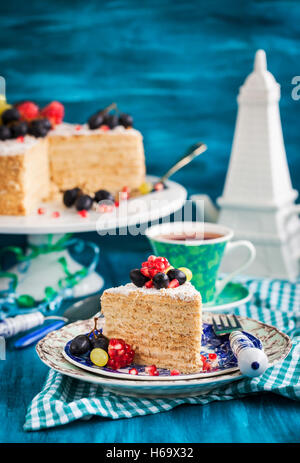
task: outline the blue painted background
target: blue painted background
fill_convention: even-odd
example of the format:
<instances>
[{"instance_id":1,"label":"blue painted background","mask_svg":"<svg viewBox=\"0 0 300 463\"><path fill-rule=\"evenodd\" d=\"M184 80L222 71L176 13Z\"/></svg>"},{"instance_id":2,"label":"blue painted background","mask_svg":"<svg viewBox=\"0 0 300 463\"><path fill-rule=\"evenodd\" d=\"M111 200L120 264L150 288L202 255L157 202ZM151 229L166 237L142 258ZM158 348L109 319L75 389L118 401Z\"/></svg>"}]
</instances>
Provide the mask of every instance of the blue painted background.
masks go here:
<instances>
[{"instance_id":1,"label":"blue painted background","mask_svg":"<svg viewBox=\"0 0 300 463\"><path fill-rule=\"evenodd\" d=\"M254 53L257 48L264 48L268 55L269 68L282 86L281 111L286 145L294 187L300 190L299 155L300 136L298 120L300 101L293 101L291 79L300 73L299 23L300 19L300 4L295 1L233 1L161 0L63 1L53 0L49 2L37 0L26 2L16 0L1 6L0 49L0 73L7 79L7 94L11 102L26 98L35 100L43 104L53 99L61 100L66 106L66 118L70 121L84 122L92 112L114 101L135 117L135 125L144 133L148 170L151 174L160 174L193 142L200 139L208 144L209 150L203 158L197 160L197 176L194 164L176 175L175 179L183 183L191 192L202 191L215 197L221 194L230 152L236 114L236 96L239 87L252 68Z\"/></svg>"},{"instance_id":2,"label":"blue painted background","mask_svg":"<svg viewBox=\"0 0 300 463\"><path fill-rule=\"evenodd\" d=\"M300 190L299 148L300 144L299 119L300 101L293 101L291 80L294 75L300 75L300 52L299 41L300 5L298 1L206 1L186 0L70 1L13 0L0 3L0 74L7 79L7 98L13 102L26 98L44 105L50 100L59 99L66 105L66 120L82 123L96 110L116 100L122 110L135 116L135 125L144 133L148 173L160 175L193 141L202 140L207 143L210 151L173 177L186 186L190 193L205 192L215 198L221 194L230 152L236 114L236 99L238 88L252 69L254 53L259 47L267 51L269 68L282 86L281 112L287 152L294 187ZM168 413L115 422L94 420L88 423L77 422L70 426L45 432L26 434L22 431L26 406L43 385L47 369L38 359L33 347L16 353L8 343L8 359L0 365L0 415L5 417L5 425L0 428L0 442L299 442L299 418L294 402L269 394L199 407L180 407ZM145 238L136 239L131 237L102 238L90 233L85 237L101 244L102 252L99 270L104 275L106 287L127 282L129 270L143 261L150 250ZM1 235L0 244L22 244L25 238Z\"/></svg>"}]
</instances>

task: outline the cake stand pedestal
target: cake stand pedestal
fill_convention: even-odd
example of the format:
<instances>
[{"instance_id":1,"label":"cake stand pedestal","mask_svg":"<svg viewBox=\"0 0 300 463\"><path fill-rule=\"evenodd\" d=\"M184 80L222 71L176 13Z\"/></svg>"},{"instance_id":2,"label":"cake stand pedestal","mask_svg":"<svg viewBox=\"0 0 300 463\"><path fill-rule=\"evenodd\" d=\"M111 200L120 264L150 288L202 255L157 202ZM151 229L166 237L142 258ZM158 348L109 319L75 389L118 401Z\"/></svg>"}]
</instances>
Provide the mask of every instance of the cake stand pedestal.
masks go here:
<instances>
[{"instance_id":1,"label":"cake stand pedestal","mask_svg":"<svg viewBox=\"0 0 300 463\"><path fill-rule=\"evenodd\" d=\"M65 233L96 232L101 235L107 234L111 236L116 235L119 228L139 226L167 216L175 212L183 206L187 196L185 188L175 182L167 181L165 190L156 192L126 201L126 207L121 207L110 213L100 214L95 211L89 212L88 218L83 218L77 214L74 208L66 209L61 201L42 203L38 206L45 210L45 214L40 216L37 212L29 216L24 217L16 216L0 216L0 234L28 234L28 245L40 246L47 245L49 234L54 235L51 244L55 244ZM73 273L81 269L82 265L78 263L72 258L67 250L60 250L56 252L42 253L32 260L26 272L23 268L24 264L20 264L9 270L18 276L18 294L31 294L36 300L41 300L44 296L44 289L48 286L55 287L59 279L65 276L63 268L59 266L58 259L64 258L69 272ZM84 297L100 291L104 283L103 278L93 270L88 275L66 293L68 298ZM8 284L8 278L0 278L0 291L6 289ZM147 177L148 181L155 183L158 179L155 177ZM59 212L59 217L53 218L53 212Z\"/></svg>"}]
</instances>

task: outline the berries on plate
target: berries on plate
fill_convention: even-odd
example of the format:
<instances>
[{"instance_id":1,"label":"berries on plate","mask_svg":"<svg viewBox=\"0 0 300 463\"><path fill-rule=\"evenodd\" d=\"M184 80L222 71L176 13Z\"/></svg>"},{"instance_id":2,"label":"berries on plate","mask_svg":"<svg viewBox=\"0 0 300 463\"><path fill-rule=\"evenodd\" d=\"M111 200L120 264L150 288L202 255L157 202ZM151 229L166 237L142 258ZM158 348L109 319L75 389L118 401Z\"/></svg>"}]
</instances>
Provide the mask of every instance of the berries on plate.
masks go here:
<instances>
[{"instance_id":1,"label":"berries on plate","mask_svg":"<svg viewBox=\"0 0 300 463\"><path fill-rule=\"evenodd\" d=\"M91 345L89 337L86 335L78 335L71 341L70 346L70 351L72 355L81 355L86 353L91 349Z\"/></svg>"},{"instance_id":2,"label":"berries on plate","mask_svg":"<svg viewBox=\"0 0 300 463\"><path fill-rule=\"evenodd\" d=\"M165 273L161 272L160 272L155 275L154 275L152 280L155 288L158 289L167 288L169 284L169 279L168 277Z\"/></svg>"},{"instance_id":3,"label":"berries on plate","mask_svg":"<svg viewBox=\"0 0 300 463\"><path fill-rule=\"evenodd\" d=\"M110 368L115 369L122 368L128 366L133 362L134 356L134 351L131 346L121 339L113 338L109 340L108 351L109 359L107 364Z\"/></svg>"},{"instance_id":4,"label":"berries on plate","mask_svg":"<svg viewBox=\"0 0 300 463\"><path fill-rule=\"evenodd\" d=\"M6 110L2 113L2 123L5 125L10 124L8 123L19 121L21 117L21 116L17 108L13 107Z\"/></svg>"},{"instance_id":5,"label":"berries on plate","mask_svg":"<svg viewBox=\"0 0 300 463\"><path fill-rule=\"evenodd\" d=\"M138 375L138 370L136 368L132 368L129 370L129 374L134 375Z\"/></svg>"},{"instance_id":6,"label":"berries on plate","mask_svg":"<svg viewBox=\"0 0 300 463\"><path fill-rule=\"evenodd\" d=\"M181 285L185 283L187 279L186 275L183 271L173 268L175 269L170 269L167 274L170 280L177 279L180 285Z\"/></svg>"},{"instance_id":7,"label":"berries on plate","mask_svg":"<svg viewBox=\"0 0 300 463\"><path fill-rule=\"evenodd\" d=\"M97 348L93 348L90 353L90 359L94 365L101 367L105 366L107 363L109 359L107 352L104 349L96 347Z\"/></svg>"},{"instance_id":8,"label":"berries on plate","mask_svg":"<svg viewBox=\"0 0 300 463\"><path fill-rule=\"evenodd\" d=\"M94 200L97 202L99 202L105 200L113 201L114 203L114 198L112 194L108 191L104 190L98 190L95 194Z\"/></svg>"},{"instance_id":9,"label":"berries on plate","mask_svg":"<svg viewBox=\"0 0 300 463\"><path fill-rule=\"evenodd\" d=\"M53 126L61 123L64 117L64 111L65 113L64 107L61 103L57 101L52 101L54 102L49 103L46 107L41 110L41 115L49 119L49 120Z\"/></svg>"},{"instance_id":10,"label":"berries on plate","mask_svg":"<svg viewBox=\"0 0 300 463\"><path fill-rule=\"evenodd\" d=\"M1 126L0 127L0 140L2 140L3 141L11 138L11 131L9 127L3 125Z\"/></svg>"},{"instance_id":11,"label":"berries on plate","mask_svg":"<svg viewBox=\"0 0 300 463\"><path fill-rule=\"evenodd\" d=\"M145 368L145 372L151 376L159 376L159 373L156 366L154 365L150 365L152 366L146 366Z\"/></svg>"},{"instance_id":12,"label":"berries on plate","mask_svg":"<svg viewBox=\"0 0 300 463\"><path fill-rule=\"evenodd\" d=\"M134 269L130 271L130 279L134 285L135 284L138 287L143 287L145 284L149 279L149 277L148 277L143 274L142 273L140 269Z\"/></svg>"},{"instance_id":13,"label":"berries on plate","mask_svg":"<svg viewBox=\"0 0 300 463\"><path fill-rule=\"evenodd\" d=\"M91 341L92 348L100 348L108 352L109 339L105 337L105 336L101 334L98 334L94 337L93 335L90 339L90 343Z\"/></svg>"},{"instance_id":14,"label":"berries on plate","mask_svg":"<svg viewBox=\"0 0 300 463\"><path fill-rule=\"evenodd\" d=\"M180 371L177 369L172 369L171 371L170 369L170 374L171 376L175 376L180 375Z\"/></svg>"},{"instance_id":15,"label":"berries on plate","mask_svg":"<svg viewBox=\"0 0 300 463\"><path fill-rule=\"evenodd\" d=\"M29 121L33 120L39 116L39 108L34 102L28 101L24 101L26 102L21 103L16 106L20 114L22 120Z\"/></svg>"},{"instance_id":16,"label":"berries on plate","mask_svg":"<svg viewBox=\"0 0 300 463\"><path fill-rule=\"evenodd\" d=\"M72 188L74 189L66 190L64 193L63 198L63 202L66 207L70 207L74 205L76 200L79 195L81 190L78 188Z\"/></svg>"},{"instance_id":17,"label":"berries on plate","mask_svg":"<svg viewBox=\"0 0 300 463\"><path fill-rule=\"evenodd\" d=\"M129 114L121 113L119 116L118 123L126 128L134 126L133 125L133 118Z\"/></svg>"},{"instance_id":18,"label":"berries on plate","mask_svg":"<svg viewBox=\"0 0 300 463\"><path fill-rule=\"evenodd\" d=\"M78 211L85 210L90 210L93 204L93 200L89 195L83 194L78 197L75 202L75 206Z\"/></svg>"}]
</instances>

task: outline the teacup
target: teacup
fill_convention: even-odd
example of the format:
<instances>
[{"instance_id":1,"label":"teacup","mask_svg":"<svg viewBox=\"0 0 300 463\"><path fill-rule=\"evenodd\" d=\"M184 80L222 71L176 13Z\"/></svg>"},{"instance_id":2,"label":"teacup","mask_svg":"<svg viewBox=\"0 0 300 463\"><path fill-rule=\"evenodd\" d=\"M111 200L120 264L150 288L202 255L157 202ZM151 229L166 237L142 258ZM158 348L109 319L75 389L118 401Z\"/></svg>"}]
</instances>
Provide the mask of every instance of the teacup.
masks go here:
<instances>
[{"instance_id":1,"label":"teacup","mask_svg":"<svg viewBox=\"0 0 300 463\"><path fill-rule=\"evenodd\" d=\"M172 266L176 268L183 267L189 268L193 274L192 283L201 294L203 303L208 303L213 302L229 282L238 274L247 268L253 261L256 253L255 248L250 241L237 241L231 242L234 234L233 230L223 225L211 223L191 222L175 222L150 226L145 233L150 242L155 254L167 258ZM248 251L246 261L231 273L227 275L222 279L218 279L218 272L223 256L226 254L239 247L245 247Z\"/></svg>"}]
</instances>

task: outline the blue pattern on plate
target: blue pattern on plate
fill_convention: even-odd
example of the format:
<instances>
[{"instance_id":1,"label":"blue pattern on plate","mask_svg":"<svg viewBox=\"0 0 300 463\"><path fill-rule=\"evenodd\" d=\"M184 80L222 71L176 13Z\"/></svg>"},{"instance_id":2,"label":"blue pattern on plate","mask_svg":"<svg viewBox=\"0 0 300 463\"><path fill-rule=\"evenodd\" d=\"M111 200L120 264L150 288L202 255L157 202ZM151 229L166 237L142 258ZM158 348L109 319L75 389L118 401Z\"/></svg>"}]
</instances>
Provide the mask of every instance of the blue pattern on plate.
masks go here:
<instances>
[{"instance_id":1,"label":"blue pattern on plate","mask_svg":"<svg viewBox=\"0 0 300 463\"><path fill-rule=\"evenodd\" d=\"M217 353L218 366L210 371L217 371L229 369L237 366L237 361L230 347L229 339L229 335L216 336L214 332L211 324L203 323L202 346L201 355L207 355L210 353ZM139 375L150 376L145 371L145 366L141 365L133 364L127 367L116 370L106 367L99 367L94 365L89 358L89 353L81 356L76 356L70 353L70 346L71 340L65 345L65 352L72 360L77 362L80 365L91 367L98 370L100 369L108 372L128 375L131 368L136 368ZM243 332L253 343L255 347L261 349L262 345L259 339L247 332ZM169 369L158 368L159 376L171 376ZM205 371L200 371L200 373L205 373ZM184 376L189 376L185 374Z\"/></svg>"}]
</instances>

